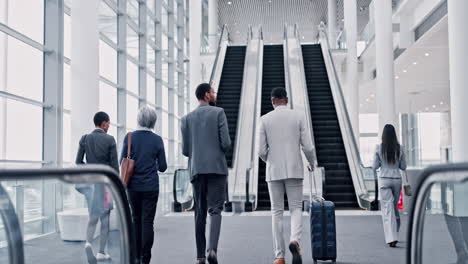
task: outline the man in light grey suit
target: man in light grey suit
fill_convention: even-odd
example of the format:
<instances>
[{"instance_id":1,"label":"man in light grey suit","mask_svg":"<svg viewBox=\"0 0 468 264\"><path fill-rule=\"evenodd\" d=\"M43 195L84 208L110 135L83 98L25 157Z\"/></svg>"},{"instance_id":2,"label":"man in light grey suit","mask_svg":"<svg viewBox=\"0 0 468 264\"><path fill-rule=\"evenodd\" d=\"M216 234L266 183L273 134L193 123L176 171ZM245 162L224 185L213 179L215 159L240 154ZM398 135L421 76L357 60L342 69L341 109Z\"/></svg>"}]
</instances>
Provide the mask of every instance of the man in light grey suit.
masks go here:
<instances>
[{"instance_id":1,"label":"man in light grey suit","mask_svg":"<svg viewBox=\"0 0 468 264\"><path fill-rule=\"evenodd\" d=\"M197 252L197 263L205 263L206 238L205 234L207 211L210 215L210 230L208 244L208 255L207 259L210 264L217 264L217 250L221 224L221 215L225 199L225 191L228 172L226 157L225 156L231 145L228 128L227 119L223 109L214 106L216 99L214 90L208 83L203 83L198 86L196 90L196 96L199 102L199 106L193 111L183 117L181 121L182 141L182 147L183 155L189 157L189 168L194 192L195 210L195 229Z\"/></svg>"},{"instance_id":2,"label":"man in light grey suit","mask_svg":"<svg viewBox=\"0 0 468 264\"><path fill-rule=\"evenodd\" d=\"M261 117L259 157L266 162L266 180L268 185L271 202L273 237L275 256L274 264L285 264L285 245L283 237L283 228L284 194L286 192L288 199L289 209L291 213L291 234L289 248L293 257L293 264L302 264L301 252L299 244L302 232L302 212L304 167L301 152L301 147L305 156L309 163L308 169L312 172L314 162L313 147L310 134L303 114L287 107L288 102L287 93L284 88L276 88L272 91L271 98L275 110Z\"/></svg>"}]
</instances>

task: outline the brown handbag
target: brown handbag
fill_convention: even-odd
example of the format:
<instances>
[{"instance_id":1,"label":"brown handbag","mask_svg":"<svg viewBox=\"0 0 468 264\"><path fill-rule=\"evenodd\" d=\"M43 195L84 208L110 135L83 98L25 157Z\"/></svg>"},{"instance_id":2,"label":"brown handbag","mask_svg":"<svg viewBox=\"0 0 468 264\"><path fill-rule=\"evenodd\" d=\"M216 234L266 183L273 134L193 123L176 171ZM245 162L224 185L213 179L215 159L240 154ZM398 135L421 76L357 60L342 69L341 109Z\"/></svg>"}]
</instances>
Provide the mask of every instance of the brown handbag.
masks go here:
<instances>
[{"instance_id":1,"label":"brown handbag","mask_svg":"<svg viewBox=\"0 0 468 264\"><path fill-rule=\"evenodd\" d=\"M121 173L121 178L126 187L129 183L134 173L134 170L135 162L131 157L130 152L131 154L131 133L127 133L127 155L122 161L120 175Z\"/></svg>"}]
</instances>

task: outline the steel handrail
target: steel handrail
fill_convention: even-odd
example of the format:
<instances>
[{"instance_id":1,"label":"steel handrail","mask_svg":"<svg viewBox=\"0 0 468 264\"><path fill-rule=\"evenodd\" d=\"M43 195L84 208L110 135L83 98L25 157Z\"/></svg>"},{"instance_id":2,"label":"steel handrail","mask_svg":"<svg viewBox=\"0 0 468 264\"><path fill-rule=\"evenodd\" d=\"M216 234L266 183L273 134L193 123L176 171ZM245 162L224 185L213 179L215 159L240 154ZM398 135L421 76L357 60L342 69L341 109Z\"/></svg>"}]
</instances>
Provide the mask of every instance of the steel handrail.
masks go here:
<instances>
[{"instance_id":1,"label":"steel handrail","mask_svg":"<svg viewBox=\"0 0 468 264\"><path fill-rule=\"evenodd\" d=\"M227 25L223 25L222 30L219 41L218 42L218 47L216 53L215 61L214 61L210 78L210 85L212 82L214 77L220 54L221 48L221 44L224 39L225 35L228 37L229 33L228 30Z\"/></svg>"},{"instance_id":2,"label":"steel handrail","mask_svg":"<svg viewBox=\"0 0 468 264\"><path fill-rule=\"evenodd\" d=\"M459 174L445 175L441 178L437 179L436 175L442 173L447 173L468 172L468 163L452 163L454 164L432 166L423 170L418 178L418 181L414 190L413 199L411 205L407 235L407 240L409 244L406 251L406 263L417 264L422 263L422 247L424 231L423 228L424 214L426 211L426 199L428 194L427 192L434 183L440 183L441 179L447 182L464 182L468 181L468 176ZM430 179L435 177L436 179Z\"/></svg>"},{"instance_id":3,"label":"steel handrail","mask_svg":"<svg viewBox=\"0 0 468 264\"><path fill-rule=\"evenodd\" d=\"M284 72L285 78L285 83L286 87L285 87L288 92L289 95L293 94L292 93L290 73L289 65L288 48L289 47L288 42L288 26L286 22L284 25L284 37L283 41L284 45L283 50L284 59L283 59L285 74ZM291 109L293 104L293 100L292 96L289 96L289 105Z\"/></svg>"},{"instance_id":4,"label":"steel handrail","mask_svg":"<svg viewBox=\"0 0 468 264\"><path fill-rule=\"evenodd\" d=\"M3 224L5 228L6 237L9 259L9 264L25 264L24 257L23 237L20 222L8 194L0 183L0 199L2 204L0 207L0 214Z\"/></svg>"}]
</instances>

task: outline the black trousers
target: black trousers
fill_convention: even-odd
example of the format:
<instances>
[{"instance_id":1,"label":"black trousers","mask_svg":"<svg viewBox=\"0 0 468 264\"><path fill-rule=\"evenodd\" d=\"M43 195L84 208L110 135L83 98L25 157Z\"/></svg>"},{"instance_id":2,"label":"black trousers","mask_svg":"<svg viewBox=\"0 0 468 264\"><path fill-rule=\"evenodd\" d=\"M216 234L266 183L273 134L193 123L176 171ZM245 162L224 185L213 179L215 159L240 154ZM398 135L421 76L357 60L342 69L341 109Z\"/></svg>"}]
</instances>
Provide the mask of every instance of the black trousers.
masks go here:
<instances>
[{"instance_id":1,"label":"black trousers","mask_svg":"<svg viewBox=\"0 0 468 264\"><path fill-rule=\"evenodd\" d=\"M141 263L146 264L150 263L151 255L151 250L153 245L154 239L154 222L159 193L159 191L141 192L129 191L130 200L132 208L132 214L135 225L137 255L138 259L141 259Z\"/></svg>"},{"instance_id":2,"label":"black trousers","mask_svg":"<svg viewBox=\"0 0 468 264\"><path fill-rule=\"evenodd\" d=\"M221 226L221 213L223 209L225 198L227 177L225 175L209 174L199 174L192 181L194 195L195 209L195 230L197 253L197 258L204 258L206 250L206 238L205 234L206 230L206 224L207 212L210 216L209 235L209 240L208 249L212 249L217 250Z\"/></svg>"}]
</instances>

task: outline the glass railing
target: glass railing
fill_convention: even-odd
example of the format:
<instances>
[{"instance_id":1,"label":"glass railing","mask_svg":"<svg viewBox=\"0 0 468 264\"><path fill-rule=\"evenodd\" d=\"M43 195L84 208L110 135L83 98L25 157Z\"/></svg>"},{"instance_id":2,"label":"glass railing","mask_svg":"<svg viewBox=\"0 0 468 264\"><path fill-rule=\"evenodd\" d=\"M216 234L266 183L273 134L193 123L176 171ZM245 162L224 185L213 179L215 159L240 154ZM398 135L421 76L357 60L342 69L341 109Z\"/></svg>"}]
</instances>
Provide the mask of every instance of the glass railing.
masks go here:
<instances>
[{"instance_id":1,"label":"glass railing","mask_svg":"<svg viewBox=\"0 0 468 264\"><path fill-rule=\"evenodd\" d=\"M468 263L468 173L468 163L454 164L434 166L426 169L421 173L419 182L416 188L414 195L409 223L408 236L407 240L409 244L407 251L407 263L417 264L436 263Z\"/></svg>"},{"instance_id":2,"label":"glass railing","mask_svg":"<svg viewBox=\"0 0 468 264\"><path fill-rule=\"evenodd\" d=\"M184 211L191 210L193 206L193 193L190 176L190 173L188 169L179 169L175 171L173 181L173 208L172 208L174 212L180 212Z\"/></svg>"},{"instance_id":3,"label":"glass railing","mask_svg":"<svg viewBox=\"0 0 468 264\"><path fill-rule=\"evenodd\" d=\"M113 263L136 263L136 253L134 239L134 227L131 219L130 208L123 184L114 170L103 166L81 166L76 168L60 169L44 169L4 170L0 171L0 212L2 216L2 222L0 226L0 263L96 263L101 256L98 253L106 253L102 256Z\"/></svg>"}]
</instances>

